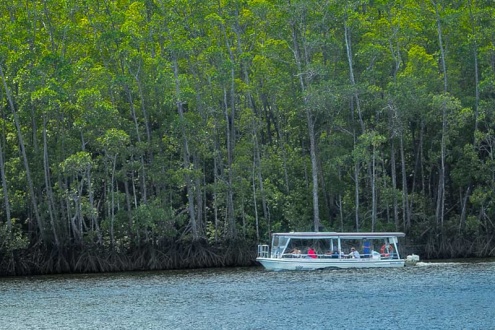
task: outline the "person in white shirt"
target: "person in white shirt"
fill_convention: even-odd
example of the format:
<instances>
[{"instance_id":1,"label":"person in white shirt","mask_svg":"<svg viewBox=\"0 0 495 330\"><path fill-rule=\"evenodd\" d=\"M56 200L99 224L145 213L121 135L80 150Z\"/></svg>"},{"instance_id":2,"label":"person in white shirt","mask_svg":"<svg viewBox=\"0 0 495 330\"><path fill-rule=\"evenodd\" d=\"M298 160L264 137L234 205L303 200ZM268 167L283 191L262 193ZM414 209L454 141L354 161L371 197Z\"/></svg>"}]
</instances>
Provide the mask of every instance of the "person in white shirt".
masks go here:
<instances>
[{"instance_id":1,"label":"person in white shirt","mask_svg":"<svg viewBox=\"0 0 495 330\"><path fill-rule=\"evenodd\" d=\"M360 259L360 255L358 251L353 247L352 246L351 251L349 255L350 258Z\"/></svg>"}]
</instances>

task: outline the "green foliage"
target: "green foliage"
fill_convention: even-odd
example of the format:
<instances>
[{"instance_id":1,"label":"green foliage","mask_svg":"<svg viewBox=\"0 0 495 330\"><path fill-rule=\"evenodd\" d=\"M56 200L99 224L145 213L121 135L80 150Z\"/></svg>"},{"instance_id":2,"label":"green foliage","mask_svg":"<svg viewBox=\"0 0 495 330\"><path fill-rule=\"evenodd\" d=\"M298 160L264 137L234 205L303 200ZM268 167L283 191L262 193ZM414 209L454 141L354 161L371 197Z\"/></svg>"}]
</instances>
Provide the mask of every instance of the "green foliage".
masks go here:
<instances>
[{"instance_id":1,"label":"green foliage","mask_svg":"<svg viewBox=\"0 0 495 330\"><path fill-rule=\"evenodd\" d=\"M0 253L7 255L13 251L18 250L22 250L27 248L29 244L29 240L25 233L23 232L21 228L17 223L16 219L12 219L12 227L10 230L7 224L0 225Z\"/></svg>"},{"instance_id":2,"label":"green foliage","mask_svg":"<svg viewBox=\"0 0 495 330\"><path fill-rule=\"evenodd\" d=\"M269 231L310 230L313 223L312 174L317 171L319 208L324 228L330 230L354 230L357 217L362 230L371 230L371 209L376 221L374 230L403 230L417 236L449 232L469 235L494 234L495 128L495 74L493 62L493 7L488 2L444 3L438 5L447 72L443 72L435 4L412 1L266 1L123 1L45 2L37 0L22 4L10 1L0 3L0 63L4 76L0 90L0 141L6 190L2 187L0 208L3 250L25 247L27 232L37 240L49 240L57 233L62 243L80 239L100 243L138 244L190 236L192 224L196 224L200 238L223 240L232 234L249 238L268 238ZM33 218L33 203L39 207L41 230L32 232L32 224L12 220ZM438 219L438 194L441 181L445 186L445 221ZM311 162L310 127L313 131L316 170ZM12 233L5 232L7 210L14 225ZM28 189L28 173L33 177L33 190ZM22 157L21 138L26 149L26 163ZM443 77L449 81L445 92Z\"/></svg>"},{"instance_id":3,"label":"green foliage","mask_svg":"<svg viewBox=\"0 0 495 330\"><path fill-rule=\"evenodd\" d=\"M139 233L143 233L148 232L163 238L175 238L178 232L174 226L176 221L180 223L174 214L172 209L164 207L159 203L155 199L152 203L146 204L142 204L132 212L132 232Z\"/></svg>"}]
</instances>

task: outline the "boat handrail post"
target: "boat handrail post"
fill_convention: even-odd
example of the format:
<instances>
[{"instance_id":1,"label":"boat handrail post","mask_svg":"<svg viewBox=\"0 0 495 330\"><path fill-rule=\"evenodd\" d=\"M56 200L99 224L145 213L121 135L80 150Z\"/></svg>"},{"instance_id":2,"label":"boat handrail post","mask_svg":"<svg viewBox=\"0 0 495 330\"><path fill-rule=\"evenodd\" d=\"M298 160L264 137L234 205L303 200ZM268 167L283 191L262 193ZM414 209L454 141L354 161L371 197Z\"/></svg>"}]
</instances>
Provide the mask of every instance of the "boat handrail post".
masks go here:
<instances>
[{"instance_id":1,"label":"boat handrail post","mask_svg":"<svg viewBox=\"0 0 495 330\"><path fill-rule=\"evenodd\" d=\"M269 256L269 245L265 244L262 244L258 245L258 257L263 258L268 258Z\"/></svg>"},{"instance_id":2,"label":"boat handrail post","mask_svg":"<svg viewBox=\"0 0 495 330\"><path fill-rule=\"evenodd\" d=\"M395 259L401 259L399 254L398 245L398 241L396 240L395 239L393 245L394 251L394 255Z\"/></svg>"}]
</instances>

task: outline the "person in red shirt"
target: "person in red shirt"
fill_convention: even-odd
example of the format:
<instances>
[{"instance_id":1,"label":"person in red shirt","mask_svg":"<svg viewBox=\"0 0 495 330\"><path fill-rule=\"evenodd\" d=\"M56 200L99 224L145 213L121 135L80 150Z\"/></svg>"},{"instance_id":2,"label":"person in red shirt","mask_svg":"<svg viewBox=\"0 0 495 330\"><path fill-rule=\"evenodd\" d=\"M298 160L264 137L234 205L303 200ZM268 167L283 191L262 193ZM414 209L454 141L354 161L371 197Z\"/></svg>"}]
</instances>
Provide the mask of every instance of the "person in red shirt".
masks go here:
<instances>
[{"instance_id":1,"label":"person in red shirt","mask_svg":"<svg viewBox=\"0 0 495 330\"><path fill-rule=\"evenodd\" d=\"M315 250L311 247L310 248L309 246L308 251L307 253L309 257L315 259L313 258L317 258L317 256Z\"/></svg>"}]
</instances>

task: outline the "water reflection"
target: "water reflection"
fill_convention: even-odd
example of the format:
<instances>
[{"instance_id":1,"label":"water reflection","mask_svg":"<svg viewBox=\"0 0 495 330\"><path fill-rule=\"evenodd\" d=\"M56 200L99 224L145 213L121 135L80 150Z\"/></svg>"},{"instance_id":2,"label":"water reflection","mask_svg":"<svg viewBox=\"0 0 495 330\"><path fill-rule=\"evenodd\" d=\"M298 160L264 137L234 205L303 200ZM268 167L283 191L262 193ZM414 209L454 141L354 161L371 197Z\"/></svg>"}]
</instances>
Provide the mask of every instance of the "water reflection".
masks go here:
<instances>
[{"instance_id":1,"label":"water reflection","mask_svg":"<svg viewBox=\"0 0 495 330\"><path fill-rule=\"evenodd\" d=\"M30 277L0 279L0 327L7 329L338 329L399 329L403 328L454 329L495 329L495 310L492 305L495 298L495 262L450 262L445 263L420 263L416 266L397 269L357 269L298 272L267 272L260 268L213 269L205 270Z\"/></svg>"}]
</instances>

